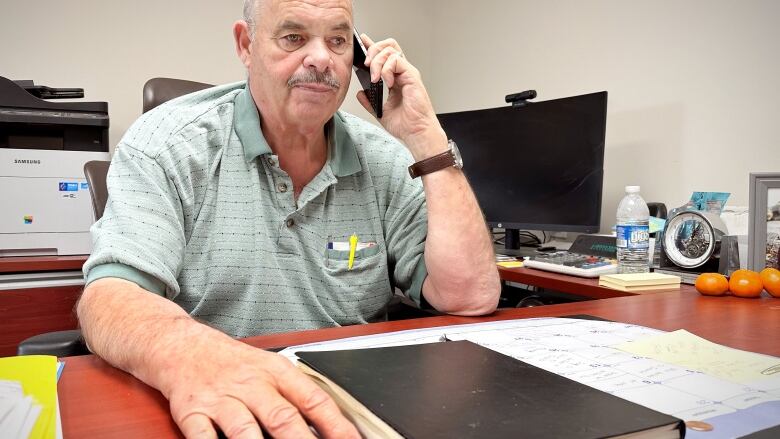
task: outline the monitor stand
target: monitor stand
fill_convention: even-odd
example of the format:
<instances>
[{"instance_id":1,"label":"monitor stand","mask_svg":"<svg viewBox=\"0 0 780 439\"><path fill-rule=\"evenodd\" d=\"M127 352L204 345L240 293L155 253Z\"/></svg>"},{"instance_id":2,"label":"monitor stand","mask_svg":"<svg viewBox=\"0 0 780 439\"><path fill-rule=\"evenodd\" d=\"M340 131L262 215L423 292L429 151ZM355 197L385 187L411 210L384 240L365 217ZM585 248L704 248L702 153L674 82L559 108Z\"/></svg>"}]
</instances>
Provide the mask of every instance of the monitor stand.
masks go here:
<instances>
[{"instance_id":1,"label":"monitor stand","mask_svg":"<svg viewBox=\"0 0 780 439\"><path fill-rule=\"evenodd\" d=\"M523 246L520 241L519 233L519 229L505 229L505 242L504 246L499 245L493 246L496 254L518 257L532 256L536 254L536 246Z\"/></svg>"},{"instance_id":2,"label":"monitor stand","mask_svg":"<svg viewBox=\"0 0 780 439\"><path fill-rule=\"evenodd\" d=\"M534 256L538 254L535 247L523 247L516 249L508 249L503 246L499 245L495 245L494 248L496 254L506 255L508 256L519 257Z\"/></svg>"}]
</instances>

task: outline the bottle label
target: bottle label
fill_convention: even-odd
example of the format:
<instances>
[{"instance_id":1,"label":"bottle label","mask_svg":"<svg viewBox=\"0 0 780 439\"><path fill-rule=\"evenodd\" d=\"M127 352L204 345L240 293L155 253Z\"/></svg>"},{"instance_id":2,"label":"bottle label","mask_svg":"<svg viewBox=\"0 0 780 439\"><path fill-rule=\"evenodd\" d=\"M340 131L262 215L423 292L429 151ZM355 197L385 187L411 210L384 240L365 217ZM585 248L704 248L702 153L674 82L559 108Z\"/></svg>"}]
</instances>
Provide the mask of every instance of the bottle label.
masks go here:
<instances>
[{"instance_id":1,"label":"bottle label","mask_svg":"<svg viewBox=\"0 0 780 439\"><path fill-rule=\"evenodd\" d=\"M631 249L645 249L649 248L649 225L618 225L616 228L616 245L618 248Z\"/></svg>"}]
</instances>

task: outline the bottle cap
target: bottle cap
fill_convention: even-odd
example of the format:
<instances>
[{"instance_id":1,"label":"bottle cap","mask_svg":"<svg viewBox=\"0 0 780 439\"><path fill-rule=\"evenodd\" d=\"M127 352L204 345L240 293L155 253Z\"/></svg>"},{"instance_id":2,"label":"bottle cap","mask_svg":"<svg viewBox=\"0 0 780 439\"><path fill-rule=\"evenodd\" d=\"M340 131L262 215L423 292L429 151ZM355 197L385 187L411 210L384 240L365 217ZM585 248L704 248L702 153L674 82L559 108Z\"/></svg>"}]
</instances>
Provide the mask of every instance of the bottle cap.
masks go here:
<instances>
[{"instance_id":1,"label":"bottle cap","mask_svg":"<svg viewBox=\"0 0 780 439\"><path fill-rule=\"evenodd\" d=\"M626 193L639 193L640 191L640 186L626 186L625 189Z\"/></svg>"}]
</instances>

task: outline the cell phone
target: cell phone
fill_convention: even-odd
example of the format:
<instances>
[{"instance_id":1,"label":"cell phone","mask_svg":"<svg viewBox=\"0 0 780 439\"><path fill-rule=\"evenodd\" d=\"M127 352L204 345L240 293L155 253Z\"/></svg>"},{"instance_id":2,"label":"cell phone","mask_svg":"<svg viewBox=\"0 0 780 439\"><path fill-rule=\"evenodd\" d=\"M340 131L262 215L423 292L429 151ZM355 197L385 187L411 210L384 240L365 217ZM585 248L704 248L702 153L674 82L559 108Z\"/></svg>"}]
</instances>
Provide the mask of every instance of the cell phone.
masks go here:
<instances>
[{"instance_id":1,"label":"cell phone","mask_svg":"<svg viewBox=\"0 0 780 439\"><path fill-rule=\"evenodd\" d=\"M375 115L378 119L382 117L383 94L383 82L381 79L376 83L371 83L370 69L364 64L366 59L367 53L366 49L361 40L360 35L357 30L353 28L353 50L354 54L353 61L353 69L358 79L370 102Z\"/></svg>"}]
</instances>

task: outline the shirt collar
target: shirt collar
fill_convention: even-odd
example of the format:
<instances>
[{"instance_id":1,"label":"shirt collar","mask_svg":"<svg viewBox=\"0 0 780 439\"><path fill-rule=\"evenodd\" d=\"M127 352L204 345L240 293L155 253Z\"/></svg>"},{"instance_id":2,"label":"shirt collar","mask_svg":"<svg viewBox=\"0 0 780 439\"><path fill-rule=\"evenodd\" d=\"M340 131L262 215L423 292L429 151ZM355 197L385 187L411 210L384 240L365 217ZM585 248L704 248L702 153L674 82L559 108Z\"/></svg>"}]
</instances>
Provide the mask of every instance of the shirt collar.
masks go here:
<instances>
[{"instance_id":1,"label":"shirt collar","mask_svg":"<svg viewBox=\"0 0 780 439\"><path fill-rule=\"evenodd\" d=\"M262 132L260 121L261 116L252 97L247 83L244 89L237 96L235 100L234 121L234 128L244 148L244 155L247 162L251 162L259 156L273 153ZM338 111L326 126L328 149L328 160L333 173L338 177L343 177L354 174L362 169L353 140L348 131L343 115Z\"/></svg>"},{"instance_id":2,"label":"shirt collar","mask_svg":"<svg viewBox=\"0 0 780 439\"><path fill-rule=\"evenodd\" d=\"M271 149L261 131L260 118L256 105L252 97L247 83L246 87L236 96L234 107L234 128L243 146L245 158L247 162L251 162L260 155L272 153Z\"/></svg>"},{"instance_id":3,"label":"shirt collar","mask_svg":"<svg viewBox=\"0 0 780 439\"><path fill-rule=\"evenodd\" d=\"M344 116L341 112L337 112L334 116L328 123L328 129L329 159L331 168L334 174L338 177L345 177L356 173L362 169L355 145L347 127Z\"/></svg>"}]
</instances>

